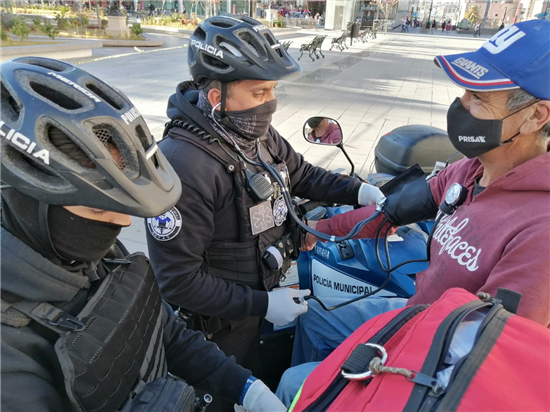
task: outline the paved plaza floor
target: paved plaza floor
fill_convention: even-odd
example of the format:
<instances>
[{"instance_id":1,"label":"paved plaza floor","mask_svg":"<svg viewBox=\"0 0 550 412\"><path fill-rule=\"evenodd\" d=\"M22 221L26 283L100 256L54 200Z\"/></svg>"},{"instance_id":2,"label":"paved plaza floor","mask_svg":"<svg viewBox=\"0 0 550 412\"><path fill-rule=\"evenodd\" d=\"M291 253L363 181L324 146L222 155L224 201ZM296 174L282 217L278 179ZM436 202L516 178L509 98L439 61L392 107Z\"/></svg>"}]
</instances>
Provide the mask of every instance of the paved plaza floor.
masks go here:
<instances>
[{"instance_id":1,"label":"paved plaza floor","mask_svg":"<svg viewBox=\"0 0 550 412\"><path fill-rule=\"evenodd\" d=\"M443 34L399 33L378 34L378 39L355 43L342 53L335 49L329 51L330 39L336 37L337 33L327 31L328 37L322 47L325 58L313 61L305 54L300 61L303 71L296 77L280 82L277 88L278 108L272 124L310 163L331 169L342 168L349 170L349 164L339 149L308 144L302 137L302 126L308 117L320 115L337 119L343 128L345 147L356 165L356 172L364 175L369 172L373 159L373 149L379 137L397 127L410 124L424 124L446 129L445 116L450 103L463 92L448 81L433 62L434 55L474 51L486 40L467 36ZM187 39L173 35L149 34L150 38L164 41L164 47L151 50L117 49L103 50L85 61L73 62L112 84L128 95L145 118L156 138L160 138L166 120L165 111L168 98L180 81L189 79L186 61ZM145 228L142 219L134 219L132 226L124 230L121 237L131 251L146 251ZM300 45L308 42L318 33L313 30L282 36L282 40L293 40L289 50L293 57L298 58Z\"/></svg>"}]
</instances>

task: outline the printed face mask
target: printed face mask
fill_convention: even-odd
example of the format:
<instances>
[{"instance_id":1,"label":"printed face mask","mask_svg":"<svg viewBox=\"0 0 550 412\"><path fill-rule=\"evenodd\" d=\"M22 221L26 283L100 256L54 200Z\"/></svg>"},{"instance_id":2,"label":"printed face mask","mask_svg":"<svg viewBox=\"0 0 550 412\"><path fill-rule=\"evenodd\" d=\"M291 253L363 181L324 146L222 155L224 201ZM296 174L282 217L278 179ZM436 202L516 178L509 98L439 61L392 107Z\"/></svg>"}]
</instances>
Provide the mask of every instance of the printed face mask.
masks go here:
<instances>
[{"instance_id":1,"label":"printed face mask","mask_svg":"<svg viewBox=\"0 0 550 412\"><path fill-rule=\"evenodd\" d=\"M222 123L229 128L239 134L248 139L257 139L267 134L273 115L277 109L277 100L275 99L258 106L249 109L238 111L225 111L225 117L222 121Z\"/></svg>"},{"instance_id":2,"label":"printed face mask","mask_svg":"<svg viewBox=\"0 0 550 412\"><path fill-rule=\"evenodd\" d=\"M469 158L474 158L479 156L512 141L515 137L519 135L519 131L513 136L505 141L501 141L503 120L525 109L538 101L536 100L530 104L510 114L502 119L479 119L471 115L469 111L462 105L460 98L457 97L450 107L447 114L447 129L449 138L455 149Z\"/></svg>"}]
</instances>

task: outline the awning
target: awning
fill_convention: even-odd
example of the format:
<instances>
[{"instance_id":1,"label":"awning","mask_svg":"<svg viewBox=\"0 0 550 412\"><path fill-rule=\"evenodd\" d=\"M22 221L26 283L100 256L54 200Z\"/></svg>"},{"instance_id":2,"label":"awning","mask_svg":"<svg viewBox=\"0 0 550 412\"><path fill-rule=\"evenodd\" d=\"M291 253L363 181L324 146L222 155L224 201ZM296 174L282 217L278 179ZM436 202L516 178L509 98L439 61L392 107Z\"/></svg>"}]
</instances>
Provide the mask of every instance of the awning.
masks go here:
<instances>
[{"instance_id":1,"label":"awning","mask_svg":"<svg viewBox=\"0 0 550 412\"><path fill-rule=\"evenodd\" d=\"M540 13L535 15L534 17L542 19L546 18L550 12L550 11L545 11L547 12Z\"/></svg>"}]
</instances>

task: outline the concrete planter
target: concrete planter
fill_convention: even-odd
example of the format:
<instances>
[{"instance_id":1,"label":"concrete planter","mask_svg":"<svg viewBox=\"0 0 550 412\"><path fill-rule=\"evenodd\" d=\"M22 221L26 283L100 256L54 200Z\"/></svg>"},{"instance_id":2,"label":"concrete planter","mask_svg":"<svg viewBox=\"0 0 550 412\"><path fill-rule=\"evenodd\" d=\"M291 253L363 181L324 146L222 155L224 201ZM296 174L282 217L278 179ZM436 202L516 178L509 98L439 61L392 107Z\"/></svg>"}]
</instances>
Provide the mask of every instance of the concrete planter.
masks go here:
<instances>
[{"instance_id":1,"label":"concrete planter","mask_svg":"<svg viewBox=\"0 0 550 412\"><path fill-rule=\"evenodd\" d=\"M47 44L43 45L21 46L2 47L1 52L0 61L4 61L20 57L28 56L45 57L66 60L64 59L80 58L92 56L92 50L96 48L101 48L103 45L101 40L83 40L83 41L64 43Z\"/></svg>"}]
</instances>

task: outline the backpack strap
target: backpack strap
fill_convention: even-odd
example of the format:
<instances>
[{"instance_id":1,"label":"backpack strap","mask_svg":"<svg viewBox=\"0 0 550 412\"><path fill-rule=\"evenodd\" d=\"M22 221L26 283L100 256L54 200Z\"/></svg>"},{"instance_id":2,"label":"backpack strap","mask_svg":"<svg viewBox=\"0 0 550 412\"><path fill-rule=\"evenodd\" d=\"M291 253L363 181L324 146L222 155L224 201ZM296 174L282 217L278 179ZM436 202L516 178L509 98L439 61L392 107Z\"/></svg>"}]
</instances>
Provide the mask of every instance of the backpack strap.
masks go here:
<instances>
[{"instance_id":1,"label":"backpack strap","mask_svg":"<svg viewBox=\"0 0 550 412\"><path fill-rule=\"evenodd\" d=\"M13 294L5 291L1 291L1 305L0 320L2 324L4 324L15 327L22 327L26 326L30 323L31 319L29 317L13 308L14 305L23 299L18 296Z\"/></svg>"},{"instance_id":2,"label":"backpack strap","mask_svg":"<svg viewBox=\"0 0 550 412\"><path fill-rule=\"evenodd\" d=\"M69 331L79 331L84 329L85 325L77 318L46 302L34 302L26 300L18 296L2 290L1 295L1 323L16 327L22 327L26 326L33 320L42 325L60 334Z\"/></svg>"},{"instance_id":3,"label":"backpack strap","mask_svg":"<svg viewBox=\"0 0 550 412\"><path fill-rule=\"evenodd\" d=\"M505 310L513 314L516 314L521 300L522 298L522 294L518 292L510 290L511 289L498 288L495 298L500 301Z\"/></svg>"}]
</instances>

